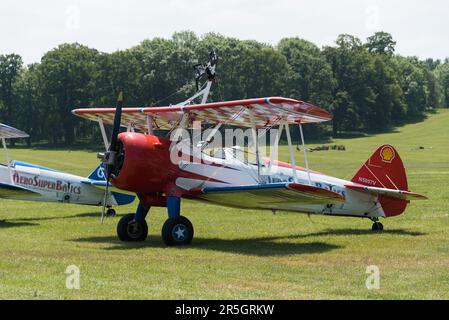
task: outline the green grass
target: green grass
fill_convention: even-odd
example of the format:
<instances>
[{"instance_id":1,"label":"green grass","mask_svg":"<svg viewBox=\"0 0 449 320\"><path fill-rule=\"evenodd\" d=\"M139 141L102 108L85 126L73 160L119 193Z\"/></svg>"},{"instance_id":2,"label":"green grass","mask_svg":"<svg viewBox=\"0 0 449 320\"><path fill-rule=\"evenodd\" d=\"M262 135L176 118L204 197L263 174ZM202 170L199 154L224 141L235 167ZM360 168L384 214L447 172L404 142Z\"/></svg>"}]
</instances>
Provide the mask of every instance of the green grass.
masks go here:
<instances>
[{"instance_id":1,"label":"green grass","mask_svg":"<svg viewBox=\"0 0 449 320\"><path fill-rule=\"evenodd\" d=\"M339 139L331 142L346 145L346 151L324 151L310 153L311 168L339 177L350 178L379 144L390 143L397 148L407 168L410 190L428 195L429 200L413 202L404 215L383 220L384 233L372 233L370 220L313 216L291 213L280 213L273 215L267 212L247 211L211 206L188 201L183 201L182 212L193 222L196 234L192 246L185 248L166 248L160 237L161 226L166 218L165 209L152 209L148 219L150 236L144 243L134 244L117 241L115 228L119 217L106 219L105 225L100 225L99 208L82 206L1 200L0 219L7 219L0 226L0 298L75 299L209 299L349 299L431 299L449 299L449 198L447 185L449 178L449 111L445 110L429 117L425 122L405 126L392 133L352 139ZM95 152L73 151L12 149L10 153L13 158L61 169L85 176L97 165ZM81 290L69 290L65 288L66 279L65 268L73 264L81 268ZM373 264L381 268L380 290L369 290L365 287L366 267ZM134 211L135 204L118 208L119 215ZM281 151L282 158L289 159L284 147ZM301 159L302 152L297 152L297 159Z\"/></svg>"}]
</instances>

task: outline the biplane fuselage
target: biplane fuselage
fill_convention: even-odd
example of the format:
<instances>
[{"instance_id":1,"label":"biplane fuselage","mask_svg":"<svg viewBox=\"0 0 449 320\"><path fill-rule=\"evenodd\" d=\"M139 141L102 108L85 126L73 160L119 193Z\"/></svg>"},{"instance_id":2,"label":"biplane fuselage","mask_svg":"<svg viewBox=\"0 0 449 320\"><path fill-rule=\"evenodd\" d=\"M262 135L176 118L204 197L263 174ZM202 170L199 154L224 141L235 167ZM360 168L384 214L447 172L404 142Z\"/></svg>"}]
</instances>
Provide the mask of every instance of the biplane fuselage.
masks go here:
<instances>
[{"instance_id":1,"label":"biplane fuselage","mask_svg":"<svg viewBox=\"0 0 449 320\"><path fill-rule=\"evenodd\" d=\"M137 193L144 207L167 206L167 197L187 198L225 206L248 209L294 211L306 213L374 218L392 216L402 213L407 202L406 196L394 198L391 194L389 202L395 204L395 208L382 206L383 202L375 192L364 192L366 185L333 177L297 166L293 172L291 164L278 161L271 163L265 158L260 168L256 164L241 160L234 156L232 148L223 148L220 156L212 156L202 153L196 156L191 155L190 143L183 141L174 145L171 140L135 132L126 132L119 135L124 155L120 170L112 182L115 187ZM365 178L357 177L361 181L373 180L372 185L381 184L385 187L385 176L377 175ZM402 162L393 164L403 170ZM391 163L386 162L381 171L385 170ZM380 157L376 151L372 157ZM395 161L401 161L397 153ZM396 152L392 147L388 146L392 152ZM176 153L177 158L170 155Z\"/></svg>"}]
</instances>

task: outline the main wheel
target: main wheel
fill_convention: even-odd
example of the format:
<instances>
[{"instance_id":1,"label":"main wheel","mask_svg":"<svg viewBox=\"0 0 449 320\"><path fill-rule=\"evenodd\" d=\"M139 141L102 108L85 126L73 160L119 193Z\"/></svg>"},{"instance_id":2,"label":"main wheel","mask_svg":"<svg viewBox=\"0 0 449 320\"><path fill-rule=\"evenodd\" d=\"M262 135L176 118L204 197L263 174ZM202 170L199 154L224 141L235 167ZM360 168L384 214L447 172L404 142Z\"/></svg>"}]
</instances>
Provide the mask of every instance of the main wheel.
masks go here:
<instances>
[{"instance_id":1,"label":"main wheel","mask_svg":"<svg viewBox=\"0 0 449 320\"><path fill-rule=\"evenodd\" d=\"M117 234L120 240L129 242L134 241L144 241L148 234L148 226L145 220L139 221L134 220L135 214L128 214L123 216L118 223L117 228Z\"/></svg>"},{"instance_id":2,"label":"main wheel","mask_svg":"<svg viewBox=\"0 0 449 320\"><path fill-rule=\"evenodd\" d=\"M116 211L114 209L110 208L106 211L106 216L111 217L116 215Z\"/></svg>"},{"instance_id":3,"label":"main wheel","mask_svg":"<svg viewBox=\"0 0 449 320\"><path fill-rule=\"evenodd\" d=\"M378 222L374 222L372 226L372 231L381 231L383 230L383 226L382 223Z\"/></svg>"},{"instance_id":4,"label":"main wheel","mask_svg":"<svg viewBox=\"0 0 449 320\"><path fill-rule=\"evenodd\" d=\"M187 218L183 216L179 216L179 217L167 219L163 226L162 231L162 238L165 244L169 246L179 246L186 245L190 244L193 238L194 232L193 226L191 222Z\"/></svg>"}]
</instances>

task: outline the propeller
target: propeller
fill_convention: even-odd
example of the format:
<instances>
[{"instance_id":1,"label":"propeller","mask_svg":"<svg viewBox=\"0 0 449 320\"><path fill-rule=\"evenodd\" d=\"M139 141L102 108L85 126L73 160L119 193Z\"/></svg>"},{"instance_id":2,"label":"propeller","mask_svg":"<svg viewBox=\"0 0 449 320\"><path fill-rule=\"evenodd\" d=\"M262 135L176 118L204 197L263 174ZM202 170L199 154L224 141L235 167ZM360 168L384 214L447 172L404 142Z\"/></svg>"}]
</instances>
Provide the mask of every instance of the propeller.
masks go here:
<instances>
[{"instance_id":1,"label":"propeller","mask_svg":"<svg viewBox=\"0 0 449 320\"><path fill-rule=\"evenodd\" d=\"M120 130L122 109L123 107L123 95L122 91L119 91L114 118L113 127L111 135L111 139L108 150L105 152L97 154L97 157L101 160L105 167L106 175L106 185L103 202L101 218L101 224L103 224L107 202L108 193L109 185L111 177L112 172L116 164L118 149L117 151L118 141L118 135Z\"/></svg>"}]
</instances>

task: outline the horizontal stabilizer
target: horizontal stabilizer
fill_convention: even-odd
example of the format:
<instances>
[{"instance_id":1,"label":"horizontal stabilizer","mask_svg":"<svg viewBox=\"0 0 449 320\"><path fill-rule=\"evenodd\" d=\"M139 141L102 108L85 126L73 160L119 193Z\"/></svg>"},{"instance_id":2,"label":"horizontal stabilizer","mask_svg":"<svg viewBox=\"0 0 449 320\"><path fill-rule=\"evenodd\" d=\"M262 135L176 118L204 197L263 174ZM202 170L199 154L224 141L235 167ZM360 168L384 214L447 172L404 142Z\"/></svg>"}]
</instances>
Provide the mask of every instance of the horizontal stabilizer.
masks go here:
<instances>
[{"instance_id":1,"label":"horizontal stabilizer","mask_svg":"<svg viewBox=\"0 0 449 320\"><path fill-rule=\"evenodd\" d=\"M428 198L424 196L416 193L408 191L392 189L385 188L371 187L360 185L345 185L345 187L355 190L374 195L390 197L391 198L395 198L408 201L413 200L423 200Z\"/></svg>"},{"instance_id":2,"label":"horizontal stabilizer","mask_svg":"<svg viewBox=\"0 0 449 320\"><path fill-rule=\"evenodd\" d=\"M297 205L316 205L337 203L344 202L344 197L337 193L324 189L312 186L295 183L278 183L274 184L265 184L247 185L224 187L216 187L204 188L197 194L194 197L218 204L228 206L240 208L266 209L279 210L288 210L289 207Z\"/></svg>"},{"instance_id":3,"label":"horizontal stabilizer","mask_svg":"<svg viewBox=\"0 0 449 320\"><path fill-rule=\"evenodd\" d=\"M0 198L7 199L15 199L30 198L34 197L38 198L42 195L38 193L26 188L16 185L9 184L5 183L0 183Z\"/></svg>"},{"instance_id":4,"label":"horizontal stabilizer","mask_svg":"<svg viewBox=\"0 0 449 320\"><path fill-rule=\"evenodd\" d=\"M119 192L111 192L118 206L119 205L125 205L131 203L135 200L135 195L132 195Z\"/></svg>"}]
</instances>

